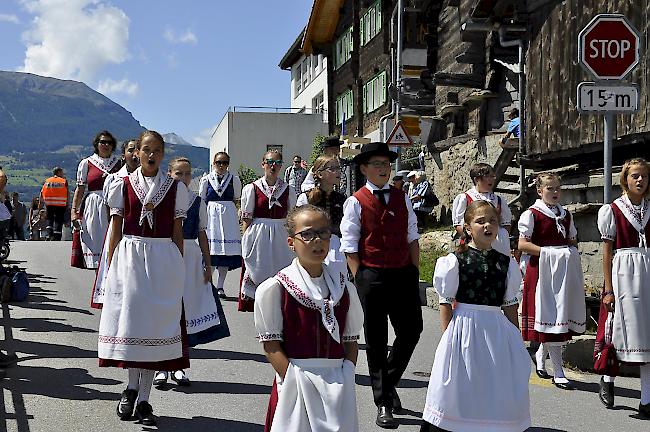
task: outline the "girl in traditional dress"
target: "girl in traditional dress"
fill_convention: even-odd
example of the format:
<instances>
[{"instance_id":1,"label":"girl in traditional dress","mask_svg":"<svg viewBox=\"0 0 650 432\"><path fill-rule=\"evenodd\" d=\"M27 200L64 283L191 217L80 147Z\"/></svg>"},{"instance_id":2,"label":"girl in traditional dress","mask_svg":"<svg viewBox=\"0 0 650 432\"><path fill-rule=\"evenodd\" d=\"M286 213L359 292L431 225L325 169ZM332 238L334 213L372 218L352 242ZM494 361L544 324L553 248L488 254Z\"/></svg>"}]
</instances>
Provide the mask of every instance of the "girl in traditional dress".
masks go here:
<instances>
[{"instance_id":1,"label":"girl in traditional dress","mask_svg":"<svg viewBox=\"0 0 650 432\"><path fill-rule=\"evenodd\" d=\"M346 199L346 196L334 189L340 184L341 174L341 166L337 156L324 154L318 157L314 162L312 170L316 186L307 192L302 193L298 196L296 205L301 206L306 204L310 204L324 209L329 216L332 223L331 229L333 234L330 240L330 252L326 260L327 263L339 263L344 266L343 271L347 268L345 257L340 251L340 241L341 233L340 226L343 215L343 205Z\"/></svg>"},{"instance_id":2,"label":"girl in traditional dress","mask_svg":"<svg viewBox=\"0 0 650 432\"><path fill-rule=\"evenodd\" d=\"M646 160L637 158L625 162L621 171L620 180L623 195L600 209L598 216L598 225L604 245L603 258L603 269L605 278L595 346L596 356L600 355L604 345L606 332L610 324L612 329L610 337L618 361L640 366L641 396L639 407L639 414L645 417L650 417L650 290L650 254L647 249L650 244L650 209L648 181L650 173L650 166ZM609 408L614 407L614 377L617 372L613 369L601 378L599 395L602 402Z\"/></svg>"},{"instance_id":3,"label":"girl in traditional dress","mask_svg":"<svg viewBox=\"0 0 650 432\"><path fill-rule=\"evenodd\" d=\"M496 177L493 169L490 165L483 163L477 163L470 170L470 176L474 186L465 192L456 196L452 205L452 221L459 236L462 235L464 220L464 214L465 210L470 203L477 200L489 201L497 210L499 217L499 228L493 248L504 254L509 255L511 250L509 235L511 228L512 218L512 214L506 200L494 193L493 189Z\"/></svg>"},{"instance_id":4,"label":"girl in traditional dress","mask_svg":"<svg viewBox=\"0 0 650 432\"><path fill-rule=\"evenodd\" d=\"M116 145L116 139L107 131L99 132L93 141L94 154L80 162L77 173L77 185L72 202L71 219L75 230L72 247L71 266L80 268L98 269L103 244L108 227L108 211L104 204L103 189L104 181L108 175L117 171L120 167L119 163L120 159L114 152Z\"/></svg>"},{"instance_id":5,"label":"girl in traditional dress","mask_svg":"<svg viewBox=\"0 0 650 432\"><path fill-rule=\"evenodd\" d=\"M284 224L286 216L295 205L296 197L294 190L279 177L282 167L282 154L275 149L264 153L262 160L262 166L264 170L264 176L252 183L245 186L242 192L241 207L241 218L243 223L242 250L244 264L238 307L238 311L253 312L254 299L257 286L291 263L294 255L287 245Z\"/></svg>"},{"instance_id":6,"label":"girl in traditional dress","mask_svg":"<svg viewBox=\"0 0 650 432\"><path fill-rule=\"evenodd\" d=\"M498 214L492 205L480 200L470 203L464 214L465 243L460 246L458 251L438 259L435 267L433 284L440 297L440 315L443 334L437 348L428 389L421 432L443 430L467 432L485 431L496 432L517 432L526 430L531 425L528 386L530 371L530 360L518 329L518 296L521 278L520 271L515 260L491 248L499 226ZM454 301L457 306L452 310Z\"/></svg>"},{"instance_id":7,"label":"girl in traditional dress","mask_svg":"<svg viewBox=\"0 0 650 432\"><path fill-rule=\"evenodd\" d=\"M524 340L541 343L535 355L537 376L544 379L552 378L554 385L561 389L570 390L574 387L565 376L563 369L562 351L563 345L575 335L584 333L586 317L584 282L576 238L577 234L572 215L559 204L561 189L559 177L551 173L541 173L536 179L537 192L540 198L520 216L518 227L520 235L518 249L529 256L524 278L522 306L522 332ZM553 365L553 378L546 372L545 360L549 354Z\"/></svg>"},{"instance_id":8,"label":"girl in traditional dress","mask_svg":"<svg viewBox=\"0 0 650 432\"><path fill-rule=\"evenodd\" d=\"M218 296L214 293L210 282L212 271L210 264L210 254L206 232L208 221L206 203L190 190L189 195L189 205L187 216L183 222L185 277L185 288L183 296L183 301L188 337L188 346L193 347L200 344L205 344L229 336L229 331ZM186 158L180 157L172 160L169 164L169 175L189 187L192 177L191 162ZM164 385L169 377L180 386L189 386L190 382L184 370L176 370L169 374L165 371L157 372L153 384L158 387Z\"/></svg>"},{"instance_id":9,"label":"girl in traditional dress","mask_svg":"<svg viewBox=\"0 0 650 432\"><path fill-rule=\"evenodd\" d=\"M117 415L122 420L130 420L136 399L135 415L144 425L155 425L156 419L148 402L155 370L173 371L190 367L182 302L185 282L185 265L182 254L184 245L182 223L188 209L188 192L185 184L174 180L159 168L164 155L164 140L156 131L144 131L138 140L138 157L142 166L128 176L113 181L108 198L108 202L113 221L109 251L109 266L105 287L106 291L99 329L98 354L100 367L119 367L128 369L128 384L117 407Z\"/></svg>"},{"instance_id":10,"label":"girl in traditional dress","mask_svg":"<svg viewBox=\"0 0 650 432\"><path fill-rule=\"evenodd\" d=\"M119 178L124 178L137 169L139 165L139 161L137 157L137 139L125 141L122 145L122 166L119 171L106 177L103 188L104 204L108 206L107 198L113 181ZM101 254L99 267L96 276L91 298L91 307L101 309L103 302L105 292L104 287L106 277L108 273L107 270L109 266L108 257L108 253L112 228L112 217L111 215L107 232Z\"/></svg>"},{"instance_id":11,"label":"girl in traditional dress","mask_svg":"<svg viewBox=\"0 0 650 432\"><path fill-rule=\"evenodd\" d=\"M308 204L295 209L287 216L288 244L298 257L290 264L258 287L255 304L255 327L267 357L276 373L266 418L265 432L305 431L320 432L357 432L358 428L355 388L355 366L358 354L357 341L363 325L363 312L355 287L347 281L347 272L341 272L339 266L329 266L323 262L328 254L331 234L331 223L326 211Z\"/></svg>"},{"instance_id":12,"label":"girl in traditional dress","mask_svg":"<svg viewBox=\"0 0 650 432\"><path fill-rule=\"evenodd\" d=\"M199 195L207 203L208 223L206 231L210 250L211 264L217 271L217 292L220 297L225 298L224 284L228 271L240 268L242 260L241 253L241 237L240 226L235 201L240 199L241 193L241 183L240 178L227 170L231 159L226 152L217 152L214 157L213 164L214 170L202 178L199 187Z\"/></svg>"}]
</instances>

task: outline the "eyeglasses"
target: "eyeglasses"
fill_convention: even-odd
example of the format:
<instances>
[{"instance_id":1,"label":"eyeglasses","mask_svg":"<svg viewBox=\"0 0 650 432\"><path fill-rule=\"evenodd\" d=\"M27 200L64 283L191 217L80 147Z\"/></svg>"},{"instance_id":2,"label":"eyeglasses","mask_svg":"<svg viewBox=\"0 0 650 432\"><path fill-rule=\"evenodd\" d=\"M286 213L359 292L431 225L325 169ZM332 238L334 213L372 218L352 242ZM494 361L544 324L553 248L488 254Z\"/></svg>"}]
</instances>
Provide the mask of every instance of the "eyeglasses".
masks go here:
<instances>
[{"instance_id":1,"label":"eyeglasses","mask_svg":"<svg viewBox=\"0 0 650 432\"><path fill-rule=\"evenodd\" d=\"M101 140L101 139L97 142L100 144L114 145L113 144L115 143L111 140Z\"/></svg>"},{"instance_id":2,"label":"eyeglasses","mask_svg":"<svg viewBox=\"0 0 650 432\"><path fill-rule=\"evenodd\" d=\"M388 161L371 161L367 163L367 164L375 168L379 168L390 167L391 163Z\"/></svg>"},{"instance_id":3,"label":"eyeglasses","mask_svg":"<svg viewBox=\"0 0 650 432\"><path fill-rule=\"evenodd\" d=\"M265 162L268 165L282 165L284 161L280 160L266 159Z\"/></svg>"},{"instance_id":4,"label":"eyeglasses","mask_svg":"<svg viewBox=\"0 0 650 432\"><path fill-rule=\"evenodd\" d=\"M214 165L219 166L227 166L229 165L229 161L216 161L215 160Z\"/></svg>"},{"instance_id":5,"label":"eyeglasses","mask_svg":"<svg viewBox=\"0 0 650 432\"><path fill-rule=\"evenodd\" d=\"M332 233L330 228L324 228L326 229L318 230L308 229L294 234L294 237L297 236L305 242L311 242L317 237L322 240L330 240Z\"/></svg>"},{"instance_id":6,"label":"eyeglasses","mask_svg":"<svg viewBox=\"0 0 650 432\"><path fill-rule=\"evenodd\" d=\"M341 171L341 167L340 165L337 165L333 166L329 166L325 167L320 171L327 171L333 173L339 172Z\"/></svg>"},{"instance_id":7,"label":"eyeglasses","mask_svg":"<svg viewBox=\"0 0 650 432\"><path fill-rule=\"evenodd\" d=\"M294 160L293 162L294 164L299 163L301 163L301 160Z\"/></svg>"}]
</instances>

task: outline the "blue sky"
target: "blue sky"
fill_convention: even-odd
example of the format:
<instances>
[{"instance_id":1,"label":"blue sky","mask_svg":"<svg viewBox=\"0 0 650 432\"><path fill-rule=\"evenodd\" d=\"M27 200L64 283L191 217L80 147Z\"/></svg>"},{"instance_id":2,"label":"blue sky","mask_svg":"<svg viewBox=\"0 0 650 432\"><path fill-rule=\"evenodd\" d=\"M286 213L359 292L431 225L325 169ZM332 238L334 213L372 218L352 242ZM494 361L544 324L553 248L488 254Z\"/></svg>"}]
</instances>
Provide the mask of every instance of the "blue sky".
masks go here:
<instances>
[{"instance_id":1,"label":"blue sky","mask_svg":"<svg viewBox=\"0 0 650 432\"><path fill-rule=\"evenodd\" d=\"M1 70L24 71L64 79L76 79L103 93L129 110L145 127L163 132L175 132L194 144L206 145L211 131L230 105L288 107L290 103L290 72L279 70L278 62L307 22L312 2L308 0L85 0L0 0Z\"/></svg>"}]
</instances>

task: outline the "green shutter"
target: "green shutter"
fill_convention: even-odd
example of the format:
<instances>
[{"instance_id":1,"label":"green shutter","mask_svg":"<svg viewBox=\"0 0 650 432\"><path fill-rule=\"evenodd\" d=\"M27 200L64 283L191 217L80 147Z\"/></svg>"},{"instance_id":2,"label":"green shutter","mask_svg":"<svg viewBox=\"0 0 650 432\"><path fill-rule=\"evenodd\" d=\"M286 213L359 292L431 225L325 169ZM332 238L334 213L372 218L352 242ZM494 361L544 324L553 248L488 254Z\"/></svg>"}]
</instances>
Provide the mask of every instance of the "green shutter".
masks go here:
<instances>
[{"instance_id":1,"label":"green shutter","mask_svg":"<svg viewBox=\"0 0 650 432\"><path fill-rule=\"evenodd\" d=\"M365 84L363 87L363 112L366 113L368 112L367 105L367 87Z\"/></svg>"},{"instance_id":2,"label":"green shutter","mask_svg":"<svg viewBox=\"0 0 650 432\"><path fill-rule=\"evenodd\" d=\"M347 111L350 118L353 117L354 113L353 104L353 92L350 90L348 93L348 111Z\"/></svg>"},{"instance_id":3,"label":"green shutter","mask_svg":"<svg viewBox=\"0 0 650 432\"><path fill-rule=\"evenodd\" d=\"M378 0L375 5L376 11L376 31L378 34L381 30L382 24L382 9L381 0Z\"/></svg>"},{"instance_id":4,"label":"green shutter","mask_svg":"<svg viewBox=\"0 0 650 432\"><path fill-rule=\"evenodd\" d=\"M386 86L386 73L385 71L380 74L381 86L381 91L380 104L383 105L386 101L386 95L387 91Z\"/></svg>"},{"instance_id":5,"label":"green shutter","mask_svg":"<svg viewBox=\"0 0 650 432\"><path fill-rule=\"evenodd\" d=\"M360 45L363 46L364 46L366 42L364 37L365 21L363 18L360 21Z\"/></svg>"}]
</instances>

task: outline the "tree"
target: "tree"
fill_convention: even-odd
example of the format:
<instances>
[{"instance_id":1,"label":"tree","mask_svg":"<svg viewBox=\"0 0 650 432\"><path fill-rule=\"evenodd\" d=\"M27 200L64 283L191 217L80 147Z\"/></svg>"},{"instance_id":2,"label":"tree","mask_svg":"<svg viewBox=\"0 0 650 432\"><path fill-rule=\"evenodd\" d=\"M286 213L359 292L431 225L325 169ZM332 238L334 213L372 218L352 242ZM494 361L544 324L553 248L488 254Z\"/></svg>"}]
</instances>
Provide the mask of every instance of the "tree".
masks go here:
<instances>
[{"instance_id":1,"label":"tree","mask_svg":"<svg viewBox=\"0 0 650 432\"><path fill-rule=\"evenodd\" d=\"M308 160L309 166L313 166L314 161L323 153L322 143L325 141L326 137L322 135L318 134L314 137L313 143L312 150Z\"/></svg>"},{"instance_id":2,"label":"tree","mask_svg":"<svg viewBox=\"0 0 650 432\"><path fill-rule=\"evenodd\" d=\"M241 181L242 187L248 184L252 183L259 177L255 171L251 168L241 163L238 170L238 175Z\"/></svg>"}]
</instances>

